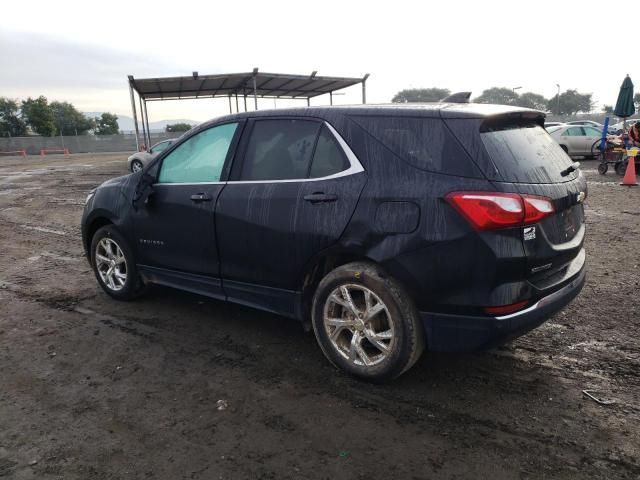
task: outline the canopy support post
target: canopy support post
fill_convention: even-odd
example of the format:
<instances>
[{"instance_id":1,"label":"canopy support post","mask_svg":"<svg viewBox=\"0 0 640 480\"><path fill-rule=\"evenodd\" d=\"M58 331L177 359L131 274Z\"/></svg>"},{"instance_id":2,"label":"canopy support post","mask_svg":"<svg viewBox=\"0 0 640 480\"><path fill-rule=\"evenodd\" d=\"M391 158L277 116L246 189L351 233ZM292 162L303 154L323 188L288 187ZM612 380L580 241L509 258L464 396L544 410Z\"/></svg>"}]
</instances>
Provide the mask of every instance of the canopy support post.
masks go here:
<instances>
[{"instance_id":1,"label":"canopy support post","mask_svg":"<svg viewBox=\"0 0 640 480\"><path fill-rule=\"evenodd\" d=\"M147 137L147 133L145 123L144 109L143 108L142 98L139 93L139 101L141 122L144 145L146 146L145 150L148 150L149 147Z\"/></svg>"},{"instance_id":2,"label":"canopy support post","mask_svg":"<svg viewBox=\"0 0 640 480\"><path fill-rule=\"evenodd\" d=\"M228 95L229 109L229 113L231 114L233 113L232 109L232 105L231 94Z\"/></svg>"},{"instance_id":3,"label":"canopy support post","mask_svg":"<svg viewBox=\"0 0 640 480\"><path fill-rule=\"evenodd\" d=\"M244 96L244 110L246 113L247 109L247 95L246 93L242 96Z\"/></svg>"},{"instance_id":4,"label":"canopy support post","mask_svg":"<svg viewBox=\"0 0 640 480\"><path fill-rule=\"evenodd\" d=\"M238 95L236 92L235 97L236 109L236 113L239 113L239 106L238 99Z\"/></svg>"},{"instance_id":5,"label":"canopy support post","mask_svg":"<svg viewBox=\"0 0 640 480\"><path fill-rule=\"evenodd\" d=\"M149 124L147 109L147 103L146 99L143 99L144 111L147 133L148 142L147 144L149 148L151 145L150 131Z\"/></svg>"},{"instance_id":6,"label":"canopy support post","mask_svg":"<svg viewBox=\"0 0 640 480\"><path fill-rule=\"evenodd\" d=\"M366 80L368 79L369 75L368 73L363 77L362 82L362 104L366 104Z\"/></svg>"},{"instance_id":7,"label":"canopy support post","mask_svg":"<svg viewBox=\"0 0 640 480\"><path fill-rule=\"evenodd\" d=\"M132 108L133 120L135 128L136 140L136 151L140 151L140 147L138 127L137 120L136 108L133 90L133 75L128 75L129 82L130 96Z\"/></svg>"},{"instance_id":8,"label":"canopy support post","mask_svg":"<svg viewBox=\"0 0 640 480\"><path fill-rule=\"evenodd\" d=\"M256 111L258 110L257 91L257 84L256 77L258 72L258 68L254 68L253 73L253 78L252 76L253 81L254 101L254 106Z\"/></svg>"},{"instance_id":9,"label":"canopy support post","mask_svg":"<svg viewBox=\"0 0 640 480\"><path fill-rule=\"evenodd\" d=\"M333 93L331 92L329 92L330 100L330 105L333 105Z\"/></svg>"}]
</instances>

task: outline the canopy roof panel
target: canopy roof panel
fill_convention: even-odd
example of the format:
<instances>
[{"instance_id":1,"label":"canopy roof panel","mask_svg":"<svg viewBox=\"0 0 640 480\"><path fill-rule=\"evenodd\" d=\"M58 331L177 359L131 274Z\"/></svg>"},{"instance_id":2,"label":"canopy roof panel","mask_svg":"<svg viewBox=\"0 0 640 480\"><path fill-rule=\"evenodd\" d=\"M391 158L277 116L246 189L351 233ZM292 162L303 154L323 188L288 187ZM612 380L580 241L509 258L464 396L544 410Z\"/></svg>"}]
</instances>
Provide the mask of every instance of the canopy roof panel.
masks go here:
<instances>
[{"instance_id":1,"label":"canopy roof panel","mask_svg":"<svg viewBox=\"0 0 640 480\"><path fill-rule=\"evenodd\" d=\"M252 72L244 73L209 75L200 75L196 71L190 76L135 79L129 75L129 82L132 88L145 100L160 100L222 97L232 95L245 95L266 98L311 98L365 82L369 74L361 78L353 78L316 76L316 71L309 75L298 75L263 73L256 69Z\"/></svg>"}]
</instances>

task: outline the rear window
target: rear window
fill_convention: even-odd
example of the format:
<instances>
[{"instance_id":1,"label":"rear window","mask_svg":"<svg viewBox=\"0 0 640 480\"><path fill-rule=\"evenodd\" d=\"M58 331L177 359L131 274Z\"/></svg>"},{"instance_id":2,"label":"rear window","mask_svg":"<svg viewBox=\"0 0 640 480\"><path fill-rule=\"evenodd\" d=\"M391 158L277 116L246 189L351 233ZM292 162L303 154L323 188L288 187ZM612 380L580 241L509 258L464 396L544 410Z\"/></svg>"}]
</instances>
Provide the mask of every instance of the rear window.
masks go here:
<instances>
[{"instance_id":1,"label":"rear window","mask_svg":"<svg viewBox=\"0 0 640 480\"><path fill-rule=\"evenodd\" d=\"M437 118L428 118L395 116L391 117L383 116L355 116L350 117L372 136L383 144L391 151L403 160L417 168L432 172L468 177L481 178L482 175L469 156L446 126L443 121Z\"/></svg>"},{"instance_id":2,"label":"rear window","mask_svg":"<svg viewBox=\"0 0 640 480\"><path fill-rule=\"evenodd\" d=\"M576 178L577 172L572 173L564 177L560 173L572 164L572 160L543 128L536 124L498 127L484 127L480 134L484 147L491 163L495 168L495 172L486 172L490 179L518 183L556 183L565 182Z\"/></svg>"}]
</instances>

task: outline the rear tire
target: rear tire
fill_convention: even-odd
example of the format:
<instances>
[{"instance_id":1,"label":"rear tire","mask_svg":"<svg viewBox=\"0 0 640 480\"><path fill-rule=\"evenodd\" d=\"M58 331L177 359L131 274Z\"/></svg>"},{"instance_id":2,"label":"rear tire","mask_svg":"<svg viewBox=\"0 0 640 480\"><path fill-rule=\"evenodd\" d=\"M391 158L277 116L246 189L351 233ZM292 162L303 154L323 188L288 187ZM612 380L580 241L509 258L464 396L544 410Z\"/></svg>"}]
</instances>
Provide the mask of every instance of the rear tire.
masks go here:
<instances>
[{"instance_id":1,"label":"rear tire","mask_svg":"<svg viewBox=\"0 0 640 480\"><path fill-rule=\"evenodd\" d=\"M398 282L388 276L375 264L364 262L355 262L337 268L325 276L317 287L312 304L312 324L317 341L328 360L337 367L357 377L371 381L382 382L394 379L413 366L424 350L425 341L423 328L418 312L409 296Z\"/></svg>"},{"instance_id":2,"label":"rear tire","mask_svg":"<svg viewBox=\"0 0 640 480\"><path fill-rule=\"evenodd\" d=\"M133 252L126 240L113 225L106 225L97 230L91 241L91 263L97 280L103 290L114 299L127 301L140 296L144 290L144 284L138 272Z\"/></svg>"}]
</instances>

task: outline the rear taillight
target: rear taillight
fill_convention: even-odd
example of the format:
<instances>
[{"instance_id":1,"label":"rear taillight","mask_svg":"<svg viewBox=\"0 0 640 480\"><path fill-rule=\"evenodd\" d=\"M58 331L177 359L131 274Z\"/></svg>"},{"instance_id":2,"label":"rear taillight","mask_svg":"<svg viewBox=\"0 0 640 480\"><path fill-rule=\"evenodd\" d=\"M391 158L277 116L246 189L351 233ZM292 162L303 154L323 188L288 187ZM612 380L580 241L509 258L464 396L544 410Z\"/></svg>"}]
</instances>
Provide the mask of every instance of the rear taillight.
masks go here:
<instances>
[{"instance_id":1,"label":"rear taillight","mask_svg":"<svg viewBox=\"0 0 640 480\"><path fill-rule=\"evenodd\" d=\"M554 208L550 199L543 197L510 193L490 192L452 192L446 196L447 201L457 210L478 230L488 230L526 225L538 222L554 212Z\"/></svg>"}]
</instances>

